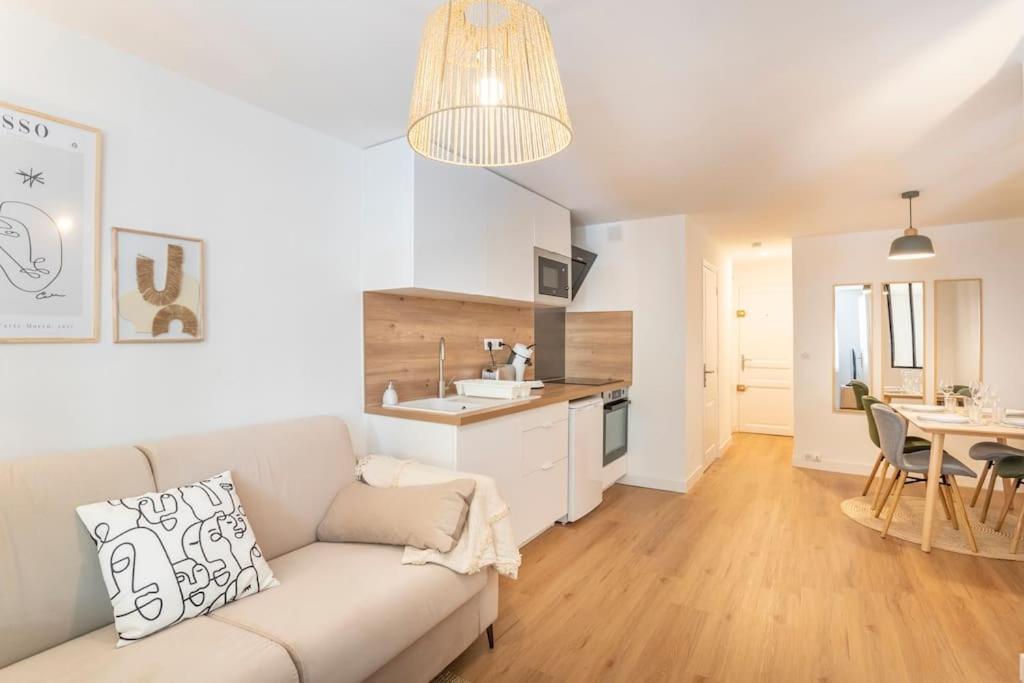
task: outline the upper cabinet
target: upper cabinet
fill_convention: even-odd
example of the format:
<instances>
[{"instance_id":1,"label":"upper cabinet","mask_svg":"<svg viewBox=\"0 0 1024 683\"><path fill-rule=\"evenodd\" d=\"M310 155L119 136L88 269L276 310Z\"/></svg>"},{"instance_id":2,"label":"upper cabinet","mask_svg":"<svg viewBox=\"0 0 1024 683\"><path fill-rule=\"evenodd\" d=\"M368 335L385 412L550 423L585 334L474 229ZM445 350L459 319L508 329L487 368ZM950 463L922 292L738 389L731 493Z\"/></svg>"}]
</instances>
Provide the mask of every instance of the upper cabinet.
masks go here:
<instances>
[{"instance_id":1,"label":"upper cabinet","mask_svg":"<svg viewBox=\"0 0 1024 683\"><path fill-rule=\"evenodd\" d=\"M533 301L533 246L570 255L569 211L485 169L448 165L426 160L413 153L403 138L369 149L364 152L364 202L362 215L361 278L363 290L442 292L473 298L503 299L513 302Z\"/></svg>"},{"instance_id":2,"label":"upper cabinet","mask_svg":"<svg viewBox=\"0 0 1024 683\"><path fill-rule=\"evenodd\" d=\"M566 256L571 257L571 235L569 210L534 194L536 205L534 216L534 245L540 248Z\"/></svg>"}]
</instances>

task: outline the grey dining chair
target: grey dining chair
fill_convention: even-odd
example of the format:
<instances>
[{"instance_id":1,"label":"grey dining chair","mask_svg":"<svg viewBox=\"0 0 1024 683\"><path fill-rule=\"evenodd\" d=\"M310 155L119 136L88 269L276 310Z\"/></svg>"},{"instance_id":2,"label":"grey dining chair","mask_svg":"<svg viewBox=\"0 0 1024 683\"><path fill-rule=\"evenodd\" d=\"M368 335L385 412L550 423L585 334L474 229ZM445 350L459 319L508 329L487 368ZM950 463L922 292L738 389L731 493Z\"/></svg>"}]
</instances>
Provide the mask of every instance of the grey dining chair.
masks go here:
<instances>
[{"instance_id":1,"label":"grey dining chair","mask_svg":"<svg viewBox=\"0 0 1024 683\"><path fill-rule=\"evenodd\" d=\"M997 476L993 469L994 465L1005 458L1010 457L1024 456L1024 450L996 442L981 442L972 446L969 452L970 459L986 462L969 505L974 508L987 478L990 476L980 516L980 522L984 523L986 520ZM1012 495L1008 498L1012 503ZM1005 492L1009 495L1009 491Z\"/></svg>"},{"instance_id":2,"label":"grey dining chair","mask_svg":"<svg viewBox=\"0 0 1024 683\"><path fill-rule=\"evenodd\" d=\"M862 496L867 496L880 466L881 470L878 488L875 495L872 509L877 510L881 501L881 494L884 488L889 465L880 449L875 462L862 492ZM867 419L869 437L876 448L881 448L879 436L871 406L882 402L869 394L862 398L861 403ZM905 445L906 451L930 450L931 443L922 437L908 436Z\"/></svg>"},{"instance_id":3,"label":"grey dining chair","mask_svg":"<svg viewBox=\"0 0 1024 683\"><path fill-rule=\"evenodd\" d=\"M919 483L927 480L930 453L925 451L906 452L908 424L906 420L885 404L875 404L871 406L878 429L882 452L887 461L897 470L897 476L889 482L881 504L883 509L895 485L895 496L881 533L883 539L887 535L904 487L907 483ZM955 476L976 477L975 473L966 465L948 453L944 451L940 474L940 498L955 528L961 528L972 552L977 552L977 545L966 509ZM950 516L948 507L952 507L952 515Z\"/></svg>"}]
</instances>

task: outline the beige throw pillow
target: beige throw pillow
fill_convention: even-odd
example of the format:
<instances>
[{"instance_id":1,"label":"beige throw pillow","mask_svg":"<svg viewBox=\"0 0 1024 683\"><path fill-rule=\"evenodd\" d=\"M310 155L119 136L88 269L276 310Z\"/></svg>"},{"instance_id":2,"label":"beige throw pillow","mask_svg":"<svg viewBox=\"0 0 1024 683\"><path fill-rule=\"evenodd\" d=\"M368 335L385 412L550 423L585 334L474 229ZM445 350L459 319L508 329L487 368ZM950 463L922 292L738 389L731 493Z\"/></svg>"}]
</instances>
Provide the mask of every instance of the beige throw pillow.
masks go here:
<instances>
[{"instance_id":1,"label":"beige throw pillow","mask_svg":"<svg viewBox=\"0 0 1024 683\"><path fill-rule=\"evenodd\" d=\"M328 542L351 542L414 546L418 548L449 552L461 537L476 484L473 479L458 479L437 484L394 488L379 488L357 481L341 489L318 528L318 540Z\"/></svg>"}]
</instances>

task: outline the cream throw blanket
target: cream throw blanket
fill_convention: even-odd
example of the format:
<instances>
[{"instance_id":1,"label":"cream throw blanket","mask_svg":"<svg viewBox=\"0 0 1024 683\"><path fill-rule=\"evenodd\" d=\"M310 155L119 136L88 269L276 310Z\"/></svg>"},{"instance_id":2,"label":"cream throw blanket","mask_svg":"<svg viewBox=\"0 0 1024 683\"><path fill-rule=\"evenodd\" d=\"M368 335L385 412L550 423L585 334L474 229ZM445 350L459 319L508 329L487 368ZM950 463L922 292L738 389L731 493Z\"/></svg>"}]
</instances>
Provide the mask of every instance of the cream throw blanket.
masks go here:
<instances>
[{"instance_id":1,"label":"cream throw blanket","mask_svg":"<svg viewBox=\"0 0 1024 683\"><path fill-rule=\"evenodd\" d=\"M451 551L444 553L431 549L422 549L405 546L402 564L419 564L432 563L441 565L463 574L473 574L491 565L502 575L516 579L521 558L513 533L508 506L499 494L494 480L486 476L449 470L387 456L369 455L358 460L355 474L368 484L377 487L396 487L434 484L461 478L473 478L476 482L476 489L469 510L462 536Z\"/></svg>"}]
</instances>

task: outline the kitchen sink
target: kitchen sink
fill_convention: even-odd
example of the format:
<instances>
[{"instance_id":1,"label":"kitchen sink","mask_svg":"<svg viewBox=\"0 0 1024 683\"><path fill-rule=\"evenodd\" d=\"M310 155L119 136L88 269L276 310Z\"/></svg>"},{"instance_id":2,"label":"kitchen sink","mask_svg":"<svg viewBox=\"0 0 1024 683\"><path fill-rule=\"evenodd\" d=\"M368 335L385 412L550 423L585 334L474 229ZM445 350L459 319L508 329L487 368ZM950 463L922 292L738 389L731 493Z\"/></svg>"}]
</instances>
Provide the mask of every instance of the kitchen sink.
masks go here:
<instances>
[{"instance_id":1,"label":"kitchen sink","mask_svg":"<svg viewBox=\"0 0 1024 683\"><path fill-rule=\"evenodd\" d=\"M459 396L444 398L426 398L402 402L394 406L387 406L387 408L417 410L447 414L466 413L503 407L533 400L536 396L520 399L499 399Z\"/></svg>"}]
</instances>

